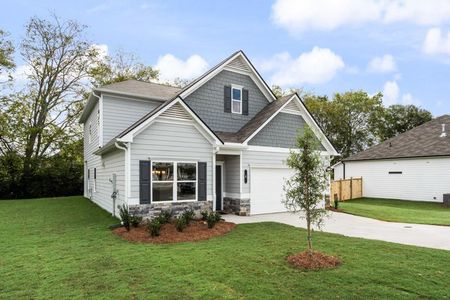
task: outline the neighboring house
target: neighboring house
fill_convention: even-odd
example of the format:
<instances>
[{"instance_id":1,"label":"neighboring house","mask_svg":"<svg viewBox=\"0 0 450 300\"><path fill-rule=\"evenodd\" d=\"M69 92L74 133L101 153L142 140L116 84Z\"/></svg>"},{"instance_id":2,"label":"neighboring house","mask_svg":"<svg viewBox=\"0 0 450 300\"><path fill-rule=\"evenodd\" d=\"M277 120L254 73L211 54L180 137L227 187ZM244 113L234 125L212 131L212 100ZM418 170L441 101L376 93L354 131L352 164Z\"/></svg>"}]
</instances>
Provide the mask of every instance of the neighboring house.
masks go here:
<instances>
[{"instance_id":1,"label":"neighboring house","mask_svg":"<svg viewBox=\"0 0 450 300\"><path fill-rule=\"evenodd\" d=\"M410 200L443 202L443 193L450 193L450 115L443 115L386 141L357 154L345 159L334 166L335 179L347 179L353 177L363 177L363 193L364 197L387 198Z\"/></svg>"},{"instance_id":2,"label":"neighboring house","mask_svg":"<svg viewBox=\"0 0 450 300\"><path fill-rule=\"evenodd\" d=\"M322 143L321 155L326 163L337 153L296 93L277 99L242 51L238 51L182 89L165 85L130 80L94 89L79 120L84 124L85 196L113 214L117 204L126 203L133 212L149 217L163 209L169 208L178 211L190 208L197 210L222 210L244 214L253 214L285 211L281 202L283 181L292 173L284 163L289 153L289 149L294 147L298 130L308 123ZM114 183L117 191L116 203L111 200Z\"/></svg>"}]
</instances>

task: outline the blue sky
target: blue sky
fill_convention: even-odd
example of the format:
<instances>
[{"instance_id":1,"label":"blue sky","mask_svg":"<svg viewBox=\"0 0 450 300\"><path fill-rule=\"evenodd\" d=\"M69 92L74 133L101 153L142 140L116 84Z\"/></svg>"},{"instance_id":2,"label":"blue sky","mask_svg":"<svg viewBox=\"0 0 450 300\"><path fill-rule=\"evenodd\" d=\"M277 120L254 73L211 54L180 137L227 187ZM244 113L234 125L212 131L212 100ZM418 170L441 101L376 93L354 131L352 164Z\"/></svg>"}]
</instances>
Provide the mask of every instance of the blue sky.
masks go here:
<instances>
[{"instance_id":1,"label":"blue sky","mask_svg":"<svg viewBox=\"0 0 450 300\"><path fill-rule=\"evenodd\" d=\"M313 93L331 95L335 92L362 89L370 93L385 92L384 104L401 103L412 103L428 109L436 116L450 113L450 1L442 0L417 1L409 0L380 1L374 0L340 0L206 1L104 1L47 1L16 0L3 2L0 14L0 28L9 31L17 40L24 35L24 25L32 16L47 17L52 12L65 19L75 19L88 26L87 35L89 40L111 53L120 49L136 53L144 63L160 67L162 78L169 81L175 77L194 77L237 50L243 49L269 84L276 83L285 87L297 87Z\"/></svg>"}]
</instances>

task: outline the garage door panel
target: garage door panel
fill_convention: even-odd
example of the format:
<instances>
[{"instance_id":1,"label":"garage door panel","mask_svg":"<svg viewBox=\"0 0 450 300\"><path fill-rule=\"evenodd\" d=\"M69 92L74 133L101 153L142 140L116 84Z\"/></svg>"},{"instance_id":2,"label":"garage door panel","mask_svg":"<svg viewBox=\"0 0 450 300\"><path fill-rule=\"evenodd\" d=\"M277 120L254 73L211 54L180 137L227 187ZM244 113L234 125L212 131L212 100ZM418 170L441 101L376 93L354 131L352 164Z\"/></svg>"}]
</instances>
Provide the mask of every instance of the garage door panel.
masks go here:
<instances>
[{"instance_id":1,"label":"garage door panel","mask_svg":"<svg viewBox=\"0 0 450 300\"><path fill-rule=\"evenodd\" d=\"M284 194L283 187L285 180L293 175L293 171L291 169L279 167L281 168L252 168L251 173L251 214L259 214L268 213L283 212L287 210L282 202L285 197Z\"/></svg>"}]
</instances>

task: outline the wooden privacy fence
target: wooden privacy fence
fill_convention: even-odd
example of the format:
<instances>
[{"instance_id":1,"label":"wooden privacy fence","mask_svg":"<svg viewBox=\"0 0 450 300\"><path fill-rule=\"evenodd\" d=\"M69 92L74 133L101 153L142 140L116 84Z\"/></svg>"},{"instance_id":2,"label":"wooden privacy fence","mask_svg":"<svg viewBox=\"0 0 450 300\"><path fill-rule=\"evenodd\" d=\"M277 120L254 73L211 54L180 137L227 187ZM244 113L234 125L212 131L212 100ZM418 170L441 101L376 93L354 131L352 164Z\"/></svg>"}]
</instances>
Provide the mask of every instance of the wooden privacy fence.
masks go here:
<instances>
[{"instance_id":1,"label":"wooden privacy fence","mask_svg":"<svg viewBox=\"0 0 450 300\"><path fill-rule=\"evenodd\" d=\"M333 203L336 194L339 201L343 201L357 198L361 198L363 195L362 181L362 177L358 178L354 178L331 181L331 185L330 202Z\"/></svg>"}]
</instances>

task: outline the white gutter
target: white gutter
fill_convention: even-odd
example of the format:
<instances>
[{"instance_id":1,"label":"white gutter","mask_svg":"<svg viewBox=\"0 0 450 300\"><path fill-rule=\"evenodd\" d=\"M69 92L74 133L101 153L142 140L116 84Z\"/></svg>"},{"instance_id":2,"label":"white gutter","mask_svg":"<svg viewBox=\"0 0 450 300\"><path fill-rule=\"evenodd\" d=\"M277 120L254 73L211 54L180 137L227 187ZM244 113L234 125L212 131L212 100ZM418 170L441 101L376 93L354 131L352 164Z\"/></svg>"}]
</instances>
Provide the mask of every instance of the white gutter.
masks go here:
<instances>
[{"instance_id":1,"label":"white gutter","mask_svg":"<svg viewBox=\"0 0 450 300\"><path fill-rule=\"evenodd\" d=\"M128 205L128 191L129 173L129 166L128 162L129 152L130 152L128 147L121 146L117 143L119 142L115 142L115 147L121 150L125 151L125 157L124 162L125 160L125 173L124 195L124 202L127 203L127 207Z\"/></svg>"}]
</instances>

